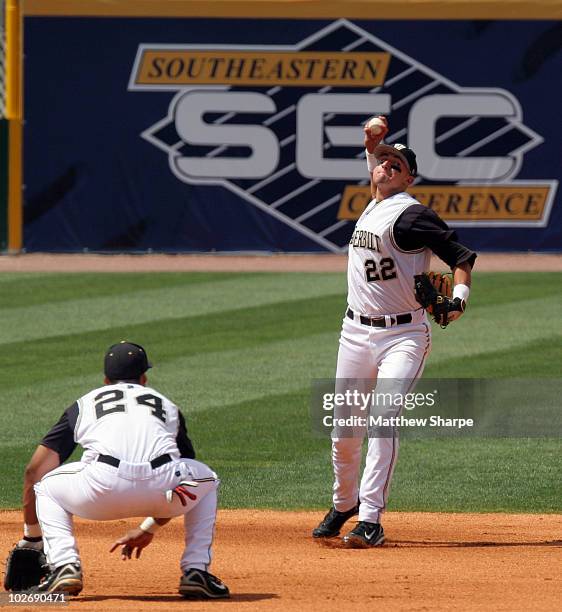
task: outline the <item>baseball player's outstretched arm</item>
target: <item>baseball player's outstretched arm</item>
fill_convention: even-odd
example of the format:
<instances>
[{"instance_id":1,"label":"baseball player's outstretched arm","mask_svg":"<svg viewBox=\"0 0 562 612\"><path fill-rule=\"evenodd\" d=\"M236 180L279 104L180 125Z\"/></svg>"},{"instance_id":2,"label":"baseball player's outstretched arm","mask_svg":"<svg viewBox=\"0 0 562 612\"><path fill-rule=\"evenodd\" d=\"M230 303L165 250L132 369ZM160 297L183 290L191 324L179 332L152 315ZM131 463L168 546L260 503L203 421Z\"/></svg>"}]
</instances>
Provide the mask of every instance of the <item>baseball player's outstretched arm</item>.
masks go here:
<instances>
[{"instance_id":1,"label":"baseball player's outstretched arm","mask_svg":"<svg viewBox=\"0 0 562 612\"><path fill-rule=\"evenodd\" d=\"M34 525L38 524L35 501L36 501L33 485L39 481L46 474L56 468L60 465L60 458L58 453L53 450L42 445L39 445L32 456L30 461L26 467L24 474L23 497L23 509L24 523L27 525Z\"/></svg>"},{"instance_id":2,"label":"baseball player's outstretched arm","mask_svg":"<svg viewBox=\"0 0 562 612\"><path fill-rule=\"evenodd\" d=\"M388 132L389 130L386 118L383 115L376 117L382 121L382 129L378 134L373 134L368 126L368 121L363 128L364 134L364 143L366 151L367 161L367 165L369 170L371 183L371 195L374 200L376 196L376 187L373 183L373 176L372 172L375 162L373 153L376 147L381 142Z\"/></svg>"}]
</instances>

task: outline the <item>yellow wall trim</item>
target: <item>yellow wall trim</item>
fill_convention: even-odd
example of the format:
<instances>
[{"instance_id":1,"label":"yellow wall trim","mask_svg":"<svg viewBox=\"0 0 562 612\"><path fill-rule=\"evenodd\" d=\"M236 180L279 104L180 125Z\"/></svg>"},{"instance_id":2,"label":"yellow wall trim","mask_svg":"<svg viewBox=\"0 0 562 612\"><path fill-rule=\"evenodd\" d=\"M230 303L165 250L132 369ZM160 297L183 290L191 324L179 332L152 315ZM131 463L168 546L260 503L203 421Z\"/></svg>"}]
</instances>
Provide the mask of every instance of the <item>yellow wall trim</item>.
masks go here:
<instances>
[{"instance_id":1,"label":"yellow wall trim","mask_svg":"<svg viewBox=\"0 0 562 612\"><path fill-rule=\"evenodd\" d=\"M22 200L22 121L19 119L11 119L9 122L9 170L8 193L8 233L7 240L8 252L16 252L21 250L23 245L23 236L22 229L23 223Z\"/></svg>"},{"instance_id":2,"label":"yellow wall trim","mask_svg":"<svg viewBox=\"0 0 562 612\"><path fill-rule=\"evenodd\" d=\"M29 16L62 15L70 16L191 17L217 17L306 18L395 19L409 20L414 19L444 20L449 19L502 19L513 20L562 19L562 0L394 0L388 3L381 0L210 0L206 2L187 0L24 0L24 13Z\"/></svg>"}]
</instances>

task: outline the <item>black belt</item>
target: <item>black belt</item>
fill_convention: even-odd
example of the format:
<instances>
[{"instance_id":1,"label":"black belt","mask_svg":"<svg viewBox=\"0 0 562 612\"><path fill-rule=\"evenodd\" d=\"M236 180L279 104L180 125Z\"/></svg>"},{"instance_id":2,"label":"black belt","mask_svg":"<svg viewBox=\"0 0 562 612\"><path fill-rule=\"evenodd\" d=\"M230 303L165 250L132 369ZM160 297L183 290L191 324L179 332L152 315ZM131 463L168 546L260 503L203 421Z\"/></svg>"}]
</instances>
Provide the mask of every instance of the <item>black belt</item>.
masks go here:
<instances>
[{"instance_id":1,"label":"black belt","mask_svg":"<svg viewBox=\"0 0 562 612\"><path fill-rule=\"evenodd\" d=\"M359 315L360 322L364 325L383 328L387 327L386 316L370 317ZM407 314L393 315L390 316L391 321L390 325L398 325L412 322L412 315L408 312ZM349 307L346 313L347 317L353 320L355 319L354 313Z\"/></svg>"},{"instance_id":2,"label":"black belt","mask_svg":"<svg viewBox=\"0 0 562 612\"><path fill-rule=\"evenodd\" d=\"M173 460L169 454L164 454L150 461L150 464L153 469L155 469ZM98 463L99 462L105 463L114 467L118 468L120 464L120 460L114 457L108 455L104 455L100 454L97 459Z\"/></svg>"}]
</instances>

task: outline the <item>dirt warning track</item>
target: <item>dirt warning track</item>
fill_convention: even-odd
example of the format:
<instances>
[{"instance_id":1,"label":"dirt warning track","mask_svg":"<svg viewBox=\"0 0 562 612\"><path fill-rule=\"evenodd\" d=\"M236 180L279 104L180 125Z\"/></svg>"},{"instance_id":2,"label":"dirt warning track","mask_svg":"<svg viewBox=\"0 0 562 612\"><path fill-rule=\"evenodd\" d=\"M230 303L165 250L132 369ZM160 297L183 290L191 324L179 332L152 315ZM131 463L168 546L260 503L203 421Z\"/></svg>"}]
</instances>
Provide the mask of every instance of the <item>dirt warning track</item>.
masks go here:
<instances>
[{"instance_id":1,"label":"dirt warning track","mask_svg":"<svg viewBox=\"0 0 562 612\"><path fill-rule=\"evenodd\" d=\"M347 267L347 255L321 254L296 254L246 255L226 254L204 255L191 254L187 255L148 254L130 255L111 255L77 254L73 255L36 253L0 257L0 272L193 272L197 271L242 272L258 271L263 272L344 272ZM494 253L485 253L478 256L475 266L475 271L562 271L562 254L512 253L508 254ZM446 265L434 256L430 266L432 270L446 270Z\"/></svg>"}]
</instances>

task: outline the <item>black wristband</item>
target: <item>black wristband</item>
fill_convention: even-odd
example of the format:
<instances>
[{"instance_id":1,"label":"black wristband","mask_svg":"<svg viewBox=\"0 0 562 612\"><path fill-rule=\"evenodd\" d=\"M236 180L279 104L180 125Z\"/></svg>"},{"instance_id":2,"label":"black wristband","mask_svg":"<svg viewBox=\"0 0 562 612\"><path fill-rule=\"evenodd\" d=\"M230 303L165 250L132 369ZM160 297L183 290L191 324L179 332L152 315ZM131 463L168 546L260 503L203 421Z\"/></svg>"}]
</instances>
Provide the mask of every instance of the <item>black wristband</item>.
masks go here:
<instances>
[{"instance_id":1,"label":"black wristband","mask_svg":"<svg viewBox=\"0 0 562 612\"><path fill-rule=\"evenodd\" d=\"M33 543L42 541L42 536L34 537L28 536L24 536L23 539L24 540L28 542L32 542Z\"/></svg>"}]
</instances>

